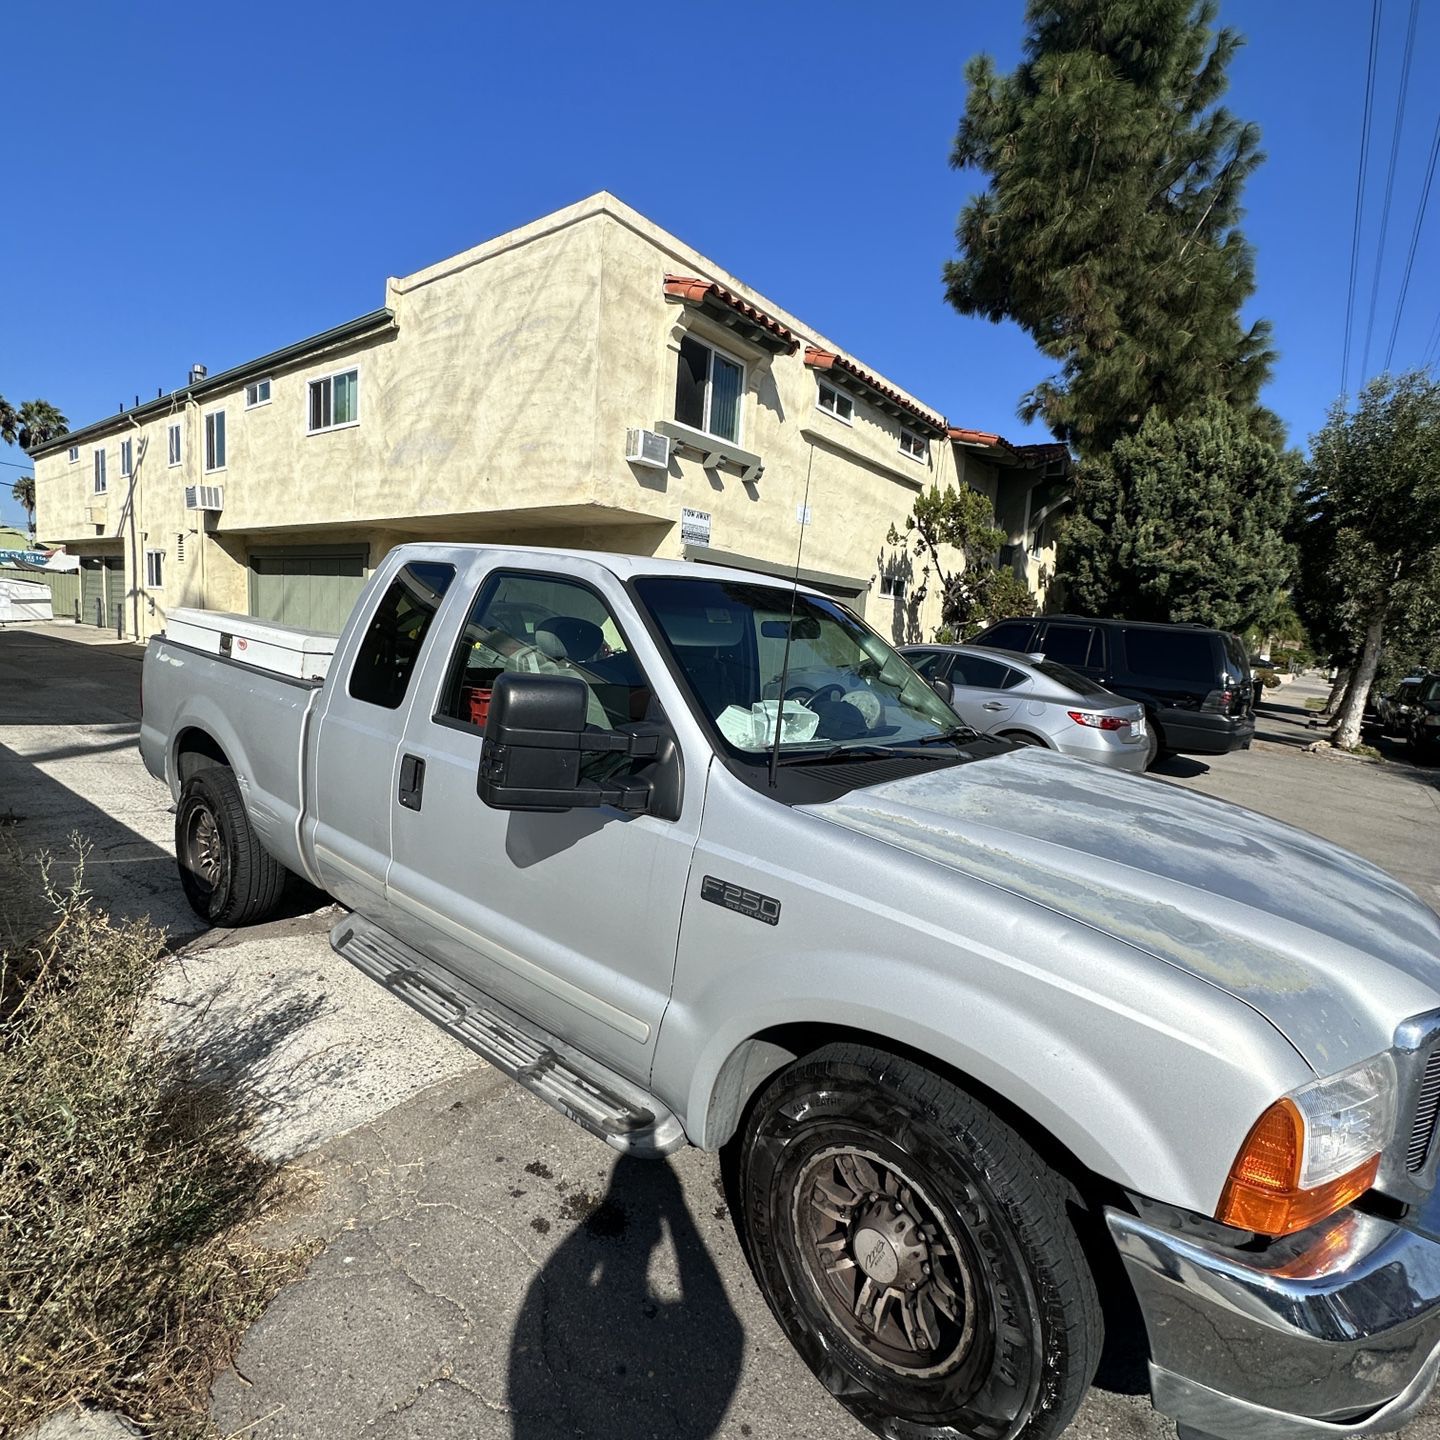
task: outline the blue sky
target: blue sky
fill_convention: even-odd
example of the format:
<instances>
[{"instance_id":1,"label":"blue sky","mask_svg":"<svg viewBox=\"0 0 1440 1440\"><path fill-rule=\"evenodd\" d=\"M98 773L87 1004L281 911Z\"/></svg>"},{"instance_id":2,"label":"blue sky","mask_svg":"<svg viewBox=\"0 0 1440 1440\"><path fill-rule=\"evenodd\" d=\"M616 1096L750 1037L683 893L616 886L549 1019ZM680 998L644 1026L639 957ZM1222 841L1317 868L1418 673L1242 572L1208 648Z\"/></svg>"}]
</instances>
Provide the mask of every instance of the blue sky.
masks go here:
<instances>
[{"instance_id":1,"label":"blue sky","mask_svg":"<svg viewBox=\"0 0 1440 1440\"><path fill-rule=\"evenodd\" d=\"M0 395L53 400L77 426L182 382L192 361L219 370L379 306L386 275L406 273L602 188L612 191L961 424L1041 439L1014 418L1018 397L1050 368L1019 329L960 318L943 303L939 276L961 204L980 178L948 169L948 148L964 101L963 62L979 49L1013 65L1023 29L1020 0L890 5L733 0L728 4L464 3L215 6L9 0L5 75L10 183L0 235ZM1259 251L1254 312L1272 319L1281 356L1267 399L1302 443L1338 392L1369 19L1363 0L1222 0L1222 18L1250 39L1232 70L1231 108L1261 125L1269 160L1248 186L1246 232ZM1423 3L1369 366L1381 368L1436 113L1440 7ZM1351 380L1359 375L1407 5L1386 3ZM1440 195L1434 197L1394 354L1396 368L1420 363L1440 313ZM16 451L0 446L0 477L18 476ZM0 485L0 518L21 516Z\"/></svg>"}]
</instances>

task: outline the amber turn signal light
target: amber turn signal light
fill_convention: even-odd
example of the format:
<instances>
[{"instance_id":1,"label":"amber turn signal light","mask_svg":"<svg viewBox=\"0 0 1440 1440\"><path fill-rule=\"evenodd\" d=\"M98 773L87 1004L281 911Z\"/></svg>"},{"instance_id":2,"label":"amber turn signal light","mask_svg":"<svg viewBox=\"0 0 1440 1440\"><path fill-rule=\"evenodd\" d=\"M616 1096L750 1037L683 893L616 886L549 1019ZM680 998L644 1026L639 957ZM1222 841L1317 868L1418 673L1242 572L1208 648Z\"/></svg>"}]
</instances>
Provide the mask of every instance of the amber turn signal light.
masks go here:
<instances>
[{"instance_id":1,"label":"amber turn signal light","mask_svg":"<svg viewBox=\"0 0 1440 1440\"><path fill-rule=\"evenodd\" d=\"M1220 1200L1217 1217L1222 1223L1275 1238L1300 1231L1336 1212L1371 1188L1378 1172L1380 1157L1378 1153L1353 1169L1319 1186L1306 1189L1300 1185L1305 1149L1305 1122L1296 1104L1287 1097L1270 1106L1252 1128L1233 1165Z\"/></svg>"}]
</instances>

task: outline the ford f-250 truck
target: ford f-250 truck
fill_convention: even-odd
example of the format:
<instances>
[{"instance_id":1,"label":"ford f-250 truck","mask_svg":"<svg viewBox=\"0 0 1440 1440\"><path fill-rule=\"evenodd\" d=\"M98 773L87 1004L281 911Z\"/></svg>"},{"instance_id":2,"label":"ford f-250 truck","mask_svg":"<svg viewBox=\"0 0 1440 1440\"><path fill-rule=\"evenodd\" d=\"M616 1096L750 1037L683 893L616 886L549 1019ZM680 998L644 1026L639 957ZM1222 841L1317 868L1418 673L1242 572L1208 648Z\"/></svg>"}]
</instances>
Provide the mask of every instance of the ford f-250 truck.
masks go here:
<instances>
[{"instance_id":1,"label":"ford f-250 truck","mask_svg":"<svg viewBox=\"0 0 1440 1440\"><path fill-rule=\"evenodd\" d=\"M180 877L195 909L218 926L262 920L294 871L349 908L331 935L337 953L618 1151L660 1157L687 1142L723 1153L749 1260L778 1321L828 1390L877 1432L894 1437L1050 1437L1064 1429L1096 1371L1105 1324L1144 1314L1153 1402L1187 1433L1246 1439L1369 1434L1401 1426L1425 1400L1440 1366L1440 1221L1435 1134L1440 1098L1440 922L1413 894L1375 867L1318 838L1170 785L975 736L880 637L829 597L740 570L590 553L424 543L396 548L376 570L338 641L290 633L238 617L179 612L145 655L142 755L174 791Z\"/></svg>"}]
</instances>

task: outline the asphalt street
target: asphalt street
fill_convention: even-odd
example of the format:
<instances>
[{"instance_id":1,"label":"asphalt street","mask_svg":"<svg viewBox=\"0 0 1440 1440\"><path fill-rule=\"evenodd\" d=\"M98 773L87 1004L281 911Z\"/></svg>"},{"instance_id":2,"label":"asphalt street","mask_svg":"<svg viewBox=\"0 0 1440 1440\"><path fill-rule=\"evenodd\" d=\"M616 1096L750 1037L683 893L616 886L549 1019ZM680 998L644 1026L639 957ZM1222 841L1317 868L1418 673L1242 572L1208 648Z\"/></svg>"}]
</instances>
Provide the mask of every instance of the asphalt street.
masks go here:
<instances>
[{"instance_id":1,"label":"asphalt street","mask_svg":"<svg viewBox=\"0 0 1440 1440\"><path fill-rule=\"evenodd\" d=\"M334 957L324 937L336 913L320 896L296 894L289 917L249 932L202 931L182 900L173 867L168 791L145 774L137 757L138 651L58 626L0 631L0 816L24 842L63 845L73 831L88 839L87 882L116 914L147 914L169 928L177 953L158 1003L174 1023L241 1054L271 1102L261 1143L272 1153L293 1156L300 1198L261 1229L276 1241L316 1235L328 1242L308 1270L249 1332L235 1369L216 1384L213 1413L222 1433L327 1440L357 1437L649 1437L696 1440L713 1435L835 1440L867 1434L826 1397L779 1332L747 1271L712 1156L689 1150L662 1164L625 1161L475 1059ZM1311 738L1298 684L1270 697L1252 751L1205 760L1166 762L1164 779L1254 806L1358 849L1440 906L1440 772L1303 754ZM1084 1438L1174 1436L1136 1385L1136 1336L1123 1336L1070 1433ZM1407 1434L1440 1440L1440 1407L1433 1405Z\"/></svg>"}]
</instances>

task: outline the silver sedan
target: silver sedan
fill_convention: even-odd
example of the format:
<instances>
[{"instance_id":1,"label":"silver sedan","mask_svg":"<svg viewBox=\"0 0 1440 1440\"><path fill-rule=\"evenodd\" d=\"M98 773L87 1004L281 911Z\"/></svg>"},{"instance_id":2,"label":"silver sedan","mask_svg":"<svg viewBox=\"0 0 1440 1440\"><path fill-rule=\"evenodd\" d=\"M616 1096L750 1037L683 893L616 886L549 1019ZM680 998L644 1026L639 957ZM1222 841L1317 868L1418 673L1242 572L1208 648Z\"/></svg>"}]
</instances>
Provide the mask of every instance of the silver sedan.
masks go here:
<instances>
[{"instance_id":1,"label":"silver sedan","mask_svg":"<svg viewBox=\"0 0 1440 1440\"><path fill-rule=\"evenodd\" d=\"M1139 773L1145 769L1151 742L1143 707L1105 689L1079 672L1037 656L979 646L933 644L900 647L900 652L972 729L1023 744L1041 746L1107 767Z\"/></svg>"}]
</instances>

